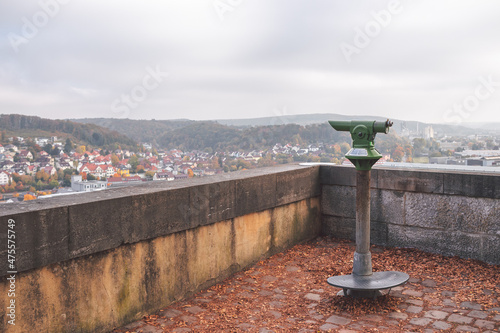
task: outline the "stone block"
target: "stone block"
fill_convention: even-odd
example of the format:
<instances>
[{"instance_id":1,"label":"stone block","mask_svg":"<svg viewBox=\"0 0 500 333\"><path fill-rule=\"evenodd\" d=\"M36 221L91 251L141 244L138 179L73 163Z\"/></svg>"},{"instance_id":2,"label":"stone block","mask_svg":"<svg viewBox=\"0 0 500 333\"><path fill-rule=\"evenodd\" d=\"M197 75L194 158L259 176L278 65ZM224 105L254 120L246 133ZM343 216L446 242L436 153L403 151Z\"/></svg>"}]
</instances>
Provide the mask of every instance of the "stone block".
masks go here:
<instances>
[{"instance_id":1,"label":"stone block","mask_svg":"<svg viewBox=\"0 0 500 333\"><path fill-rule=\"evenodd\" d=\"M187 272L189 282L197 289L205 287L207 280L209 284L225 276L229 270L233 262L232 243L232 220L227 220L214 224L200 227L186 231L186 238Z\"/></svg>"},{"instance_id":2,"label":"stone block","mask_svg":"<svg viewBox=\"0 0 500 333\"><path fill-rule=\"evenodd\" d=\"M448 319L449 323L450 322L461 324L470 324L473 320L473 318L457 314L451 314Z\"/></svg>"},{"instance_id":3,"label":"stone block","mask_svg":"<svg viewBox=\"0 0 500 333\"><path fill-rule=\"evenodd\" d=\"M340 186L323 186L322 190L321 203L322 213L328 215L350 218L355 218L356 214L356 187Z\"/></svg>"},{"instance_id":4,"label":"stone block","mask_svg":"<svg viewBox=\"0 0 500 333\"><path fill-rule=\"evenodd\" d=\"M322 215L322 229L321 234L331 236L333 237L346 239L355 240L356 222L354 218L347 218L334 216Z\"/></svg>"},{"instance_id":5,"label":"stone block","mask_svg":"<svg viewBox=\"0 0 500 333\"><path fill-rule=\"evenodd\" d=\"M322 185L332 185L349 186L353 187L356 186L356 170L354 167L346 166L326 166L322 165L320 168L320 181Z\"/></svg>"},{"instance_id":6,"label":"stone block","mask_svg":"<svg viewBox=\"0 0 500 333\"><path fill-rule=\"evenodd\" d=\"M410 324L420 326L425 326L432 322L432 319L428 318L412 318L409 322Z\"/></svg>"},{"instance_id":7,"label":"stone block","mask_svg":"<svg viewBox=\"0 0 500 333\"><path fill-rule=\"evenodd\" d=\"M381 189L410 192L427 193L443 193L443 172L437 171L417 171L386 169L377 169L378 177L378 188Z\"/></svg>"},{"instance_id":8,"label":"stone block","mask_svg":"<svg viewBox=\"0 0 500 333\"><path fill-rule=\"evenodd\" d=\"M496 175L477 174L457 173L448 172L444 174L444 194L460 195L479 198L480 197L498 199L500 198L500 176Z\"/></svg>"},{"instance_id":9,"label":"stone block","mask_svg":"<svg viewBox=\"0 0 500 333\"><path fill-rule=\"evenodd\" d=\"M121 232L124 242L129 243L164 235L192 228L199 225L199 221L200 207L190 204L190 193L193 188L187 187L176 188L165 191L157 191L150 193L144 193L127 198L125 198L120 211L116 211L117 215L115 221L122 224Z\"/></svg>"},{"instance_id":10,"label":"stone block","mask_svg":"<svg viewBox=\"0 0 500 333\"><path fill-rule=\"evenodd\" d=\"M404 192L396 191L389 191L377 189L373 189L371 192L370 213L372 222L375 221L404 225L405 194Z\"/></svg>"},{"instance_id":11,"label":"stone block","mask_svg":"<svg viewBox=\"0 0 500 333\"><path fill-rule=\"evenodd\" d=\"M458 196L453 196L437 195L418 193L406 193L406 203L405 220L407 225L412 225L427 228L435 228L452 231L456 230L469 233L495 233L498 229L498 200L482 198L473 198Z\"/></svg>"},{"instance_id":12,"label":"stone block","mask_svg":"<svg viewBox=\"0 0 500 333\"><path fill-rule=\"evenodd\" d=\"M277 207L272 210L272 237L273 251L281 251L289 247L302 241L310 239L317 236L321 231L320 201L317 197Z\"/></svg>"},{"instance_id":13,"label":"stone block","mask_svg":"<svg viewBox=\"0 0 500 333\"><path fill-rule=\"evenodd\" d=\"M424 316L433 319L438 319L442 320L446 318L449 314L449 313L443 311L435 310L426 311L426 312Z\"/></svg>"},{"instance_id":14,"label":"stone block","mask_svg":"<svg viewBox=\"0 0 500 333\"><path fill-rule=\"evenodd\" d=\"M480 259L478 258L481 248L481 236L477 235L437 230L416 227L392 225L388 224L388 241L386 245L396 247L412 247L420 249L424 249L429 252L452 256L455 255L467 258Z\"/></svg>"},{"instance_id":15,"label":"stone block","mask_svg":"<svg viewBox=\"0 0 500 333\"><path fill-rule=\"evenodd\" d=\"M212 223L229 219L235 217L235 205L236 201L235 196L235 192L236 190L234 182L228 181L224 182L211 183L209 186L209 206L210 208L208 222Z\"/></svg>"},{"instance_id":16,"label":"stone block","mask_svg":"<svg viewBox=\"0 0 500 333\"><path fill-rule=\"evenodd\" d=\"M451 328L452 325L446 322L442 321L435 321L432 325L435 329L442 330L446 330L450 328Z\"/></svg>"},{"instance_id":17,"label":"stone block","mask_svg":"<svg viewBox=\"0 0 500 333\"><path fill-rule=\"evenodd\" d=\"M350 323L351 321L351 319L335 315L331 315L326 321L328 323L330 323L338 325L346 325Z\"/></svg>"},{"instance_id":18,"label":"stone block","mask_svg":"<svg viewBox=\"0 0 500 333\"><path fill-rule=\"evenodd\" d=\"M246 267L254 263L265 255L271 248L271 211L265 211L249 214L245 216L234 218L234 232L235 236L234 240L235 244L234 254L236 263L241 268Z\"/></svg>"},{"instance_id":19,"label":"stone block","mask_svg":"<svg viewBox=\"0 0 500 333\"><path fill-rule=\"evenodd\" d=\"M195 225L205 225L230 219L235 217L235 182L225 181L190 187L189 196L189 204L186 208L194 213L190 218Z\"/></svg>"},{"instance_id":20,"label":"stone block","mask_svg":"<svg viewBox=\"0 0 500 333\"><path fill-rule=\"evenodd\" d=\"M62 260L66 260L69 256L68 247L69 240L68 233L68 211L67 207L58 207L54 208L49 208L11 215L1 216L1 242L2 246L0 250L0 276L6 275L8 271L23 271L57 262ZM8 268L8 235L15 245L15 269ZM13 229L8 228L9 223L9 219L14 220ZM7 234L10 229L15 233Z\"/></svg>"},{"instance_id":21,"label":"stone block","mask_svg":"<svg viewBox=\"0 0 500 333\"><path fill-rule=\"evenodd\" d=\"M321 193L321 187L319 181L319 167L312 167L307 168L303 168L291 171L276 173L276 205L278 206L294 202L313 197L319 196Z\"/></svg>"},{"instance_id":22,"label":"stone block","mask_svg":"<svg viewBox=\"0 0 500 333\"><path fill-rule=\"evenodd\" d=\"M372 244L375 244L384 246L387 244L388 240L388 225L387 223L379 222L372 220L370 224L370 239Z\"/></svg>"},{"instance_id":23,"label":"stone block","mask_svg":"<svg viewBox=\"0 0 500 333\"><path fill-rule=\"evenodd\" d=\"M235 204L236 204L235 208L236 216L242 216L251 213L265 210L276 206L276 174L265 175L235 180Z\"/></svg>"},{"instance_id":24,"label":"stone block","mask_svg":"<svg viewBox=\"0 0 500 333\"><path fill-rule=\"evenodd\" d=\"M482 245L480 253L477 259L487 262L491 264L500 265L500 233L497 232L497 235L481 235L482 241L481 245ZM500 230L500 225L499 228Z\"/></svg>"}]
</instances>

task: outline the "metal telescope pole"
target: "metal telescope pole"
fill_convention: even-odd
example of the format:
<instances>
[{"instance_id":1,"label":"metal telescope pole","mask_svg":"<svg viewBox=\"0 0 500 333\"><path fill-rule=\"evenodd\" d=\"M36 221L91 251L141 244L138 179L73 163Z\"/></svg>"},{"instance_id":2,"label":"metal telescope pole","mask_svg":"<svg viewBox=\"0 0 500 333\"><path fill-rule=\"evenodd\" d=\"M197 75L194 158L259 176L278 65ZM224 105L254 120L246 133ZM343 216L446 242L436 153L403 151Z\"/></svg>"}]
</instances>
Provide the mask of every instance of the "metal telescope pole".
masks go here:
<instances>
[{"instance_id":1,"label":"metal telescope pole","mask_svg":"<svg viewBox=\"0 0 500 333\"><path fill-rule=\"evenodd\" d=\"M353 265L353 274L358 275L372 275L372 266L370 248L370 186L371 170L357 170L356 184L356 250L354 254Z\"/></svg>"}]
</instances>

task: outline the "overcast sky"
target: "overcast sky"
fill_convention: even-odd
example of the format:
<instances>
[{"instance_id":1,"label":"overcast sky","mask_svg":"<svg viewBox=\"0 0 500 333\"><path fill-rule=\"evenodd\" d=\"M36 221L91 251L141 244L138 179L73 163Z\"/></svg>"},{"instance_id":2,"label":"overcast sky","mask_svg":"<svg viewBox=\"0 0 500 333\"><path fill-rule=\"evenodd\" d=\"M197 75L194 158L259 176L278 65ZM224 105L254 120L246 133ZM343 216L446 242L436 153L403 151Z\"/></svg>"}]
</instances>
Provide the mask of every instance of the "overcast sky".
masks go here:
<instances>
[{"instance_id":1,"label":"overcast sky","mask_svg":"<svg viewBox=\"0 0 500 333\"><path fill-rule=\"evenodd\" d=\"M249 0L103 1L47 0L35 1L3 0L0 5L0 113L18 113L56 119L69 118L104 117L142 119L213 119L246 118L315 113L334 113L377 116L429 122L500 121L500 1L423 0L415 1Z\"/></svg>"}]
</instances>

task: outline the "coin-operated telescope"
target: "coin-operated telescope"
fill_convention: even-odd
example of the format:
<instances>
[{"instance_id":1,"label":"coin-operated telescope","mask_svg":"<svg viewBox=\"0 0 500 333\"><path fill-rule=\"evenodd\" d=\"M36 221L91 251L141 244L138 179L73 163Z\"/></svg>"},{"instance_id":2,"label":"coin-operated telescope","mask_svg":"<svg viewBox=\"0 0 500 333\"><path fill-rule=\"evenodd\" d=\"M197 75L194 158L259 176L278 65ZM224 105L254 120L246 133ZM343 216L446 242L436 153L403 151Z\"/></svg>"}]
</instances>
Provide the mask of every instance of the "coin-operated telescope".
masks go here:
<instances>
[{"instance_id":1,"label":"coin-operated telescope","mask_svg":"<svg viewBox=\"0 0 500 333\"><path fill-rule=\"evenodd\" d=\"M373 273L370 248L370 190L371 168L382 156L374 147L374 140L377 133L388 133L393 123L388 120L384 122L372 121L329 121L330 125L337 131L349 131L353 140L353 147L345 156L356 166L356 250L354 254L352 274L329 277L327 281L330 285L344 289L340 293L345 296L368 298L375 298L381 294L380 290L386 290L405 283L409 278L408 274L395 271L381 271Z\"/></svg>"},{"instance_id":2,"label":"coin-operated telescope","mask_svg":"<svg viewBox=\"0 0 500 333\"><path fill-rule=\"evenodd\" d=\"M374 121L329 121L329 123L336 131L350 131L353 142L353 148L346 154L346 158L350 160L355 166L357 170L370 170L371 168L382 156L374 147L374 140L377 133L382 133L387 134L390 128L394 123L388 120L384 122Z\"/></svg>"}]
</instances>

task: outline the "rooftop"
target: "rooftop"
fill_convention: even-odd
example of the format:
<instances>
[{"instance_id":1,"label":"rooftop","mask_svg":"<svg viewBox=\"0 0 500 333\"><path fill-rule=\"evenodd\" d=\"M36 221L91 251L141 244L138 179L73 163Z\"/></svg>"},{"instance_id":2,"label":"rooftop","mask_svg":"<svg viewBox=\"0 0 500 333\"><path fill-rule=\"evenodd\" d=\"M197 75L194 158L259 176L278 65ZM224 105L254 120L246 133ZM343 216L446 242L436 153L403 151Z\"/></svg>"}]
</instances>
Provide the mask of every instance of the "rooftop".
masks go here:
<instances>
[{"instance_id":1,"label":"rooftop","mask_svg":"<svg viewBox=\"0 0 500 333\"><path fill-rule=\"evenodd\" d=\"M327 284L326 279L334 275L350 274L352 269L352 256L356 245L352 241L321 237L314 240L294 247L260 262L256 265L186 299L146 316L141 320L114 330L115 333L134 332L303 332L427 332L442 331L495 332L500 331L500 267L473 260L426 253L421 250L372 246L373 271L395 270L409 273L409 282L374 300L337 296L338 289Z\"/></svg>"}]
</instances>

